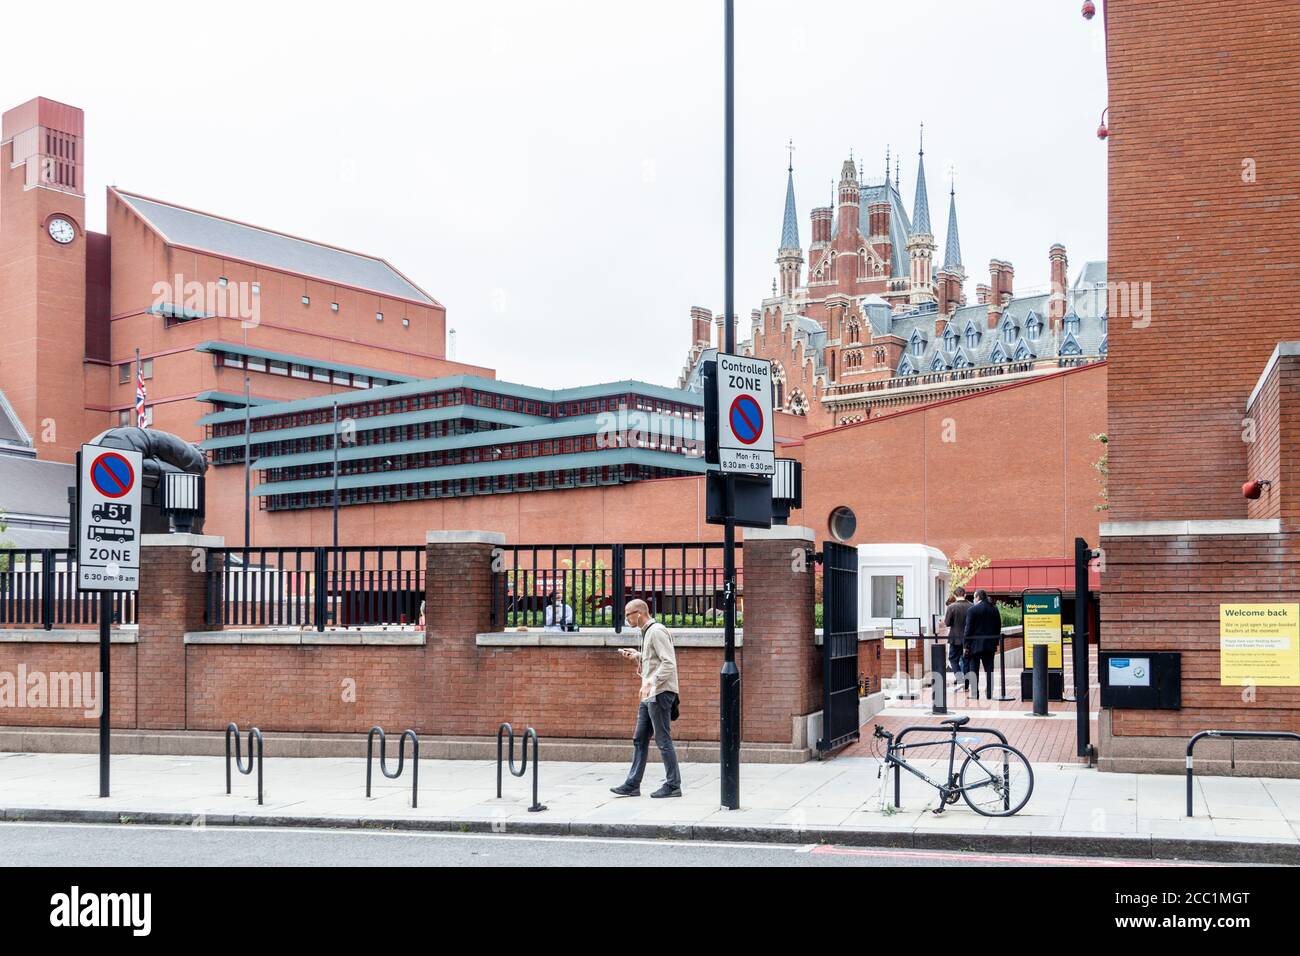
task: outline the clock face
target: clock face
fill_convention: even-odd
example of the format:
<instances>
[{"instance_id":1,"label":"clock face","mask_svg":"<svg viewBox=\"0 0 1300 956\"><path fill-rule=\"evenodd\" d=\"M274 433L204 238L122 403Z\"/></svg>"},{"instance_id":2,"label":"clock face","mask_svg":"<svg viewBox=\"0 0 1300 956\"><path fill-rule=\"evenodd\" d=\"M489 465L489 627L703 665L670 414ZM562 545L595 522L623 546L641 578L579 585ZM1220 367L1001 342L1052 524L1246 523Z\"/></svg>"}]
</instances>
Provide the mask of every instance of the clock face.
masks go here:
<instances>
[{"instance_id":1,"label":"clock face","mask_svg":"<svg viewBox=\"0 0 1300 956\"><path fill-rule=\"evenodd\" d=\"M66 218L56 217L50 220L48 224L48 231L51 238L61 244L67 244L73 241L76 234L74 226Z\"/></svg>"}]
</instances>

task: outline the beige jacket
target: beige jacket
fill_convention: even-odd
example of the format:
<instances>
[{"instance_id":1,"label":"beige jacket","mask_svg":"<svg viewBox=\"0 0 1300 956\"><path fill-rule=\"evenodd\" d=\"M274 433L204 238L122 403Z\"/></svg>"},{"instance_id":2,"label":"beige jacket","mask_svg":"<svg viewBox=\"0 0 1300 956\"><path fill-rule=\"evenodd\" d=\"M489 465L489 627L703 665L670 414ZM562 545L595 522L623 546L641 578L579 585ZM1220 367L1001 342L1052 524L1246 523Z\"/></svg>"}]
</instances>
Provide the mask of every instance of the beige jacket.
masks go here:
<instances>
[{"instance_id":1,"label":"beige jacket","mask_svg":"<svg viewBox=\"0 0 1300 956\"><path fill-rule=\"evenodd\" d=\"M652 697L664 692L679 693L678 679L675 652L670 632L664 625L652 620L644 630L641 654L641 674L643 683L648 681L653 683Z\"/></svg>"}]
</instances>

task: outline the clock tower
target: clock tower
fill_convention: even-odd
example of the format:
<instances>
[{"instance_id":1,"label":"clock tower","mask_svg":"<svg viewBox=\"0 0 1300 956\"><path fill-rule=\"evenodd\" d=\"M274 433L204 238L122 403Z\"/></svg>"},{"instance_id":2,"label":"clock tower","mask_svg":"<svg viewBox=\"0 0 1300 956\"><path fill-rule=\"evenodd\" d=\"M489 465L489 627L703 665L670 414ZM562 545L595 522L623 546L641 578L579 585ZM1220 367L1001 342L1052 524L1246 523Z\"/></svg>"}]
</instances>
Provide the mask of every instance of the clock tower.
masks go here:
<instances>
[{"instance_id":1,"label":"clock tower","mask_svg":"<svg viewBox=\"0 0 1300 956\"><path fill-rule=\"evenodd\" d=\"M87 364L87 237L85 227L84 167L84 122L82 110L39 97L5 112L0 120L0 342L0 387L27 431L39 457L70 461L90 428L107 424L106 412L88 409L87 385L102 379L106 396L107 366L91 369Z\"/></svg>"}]
</instances>

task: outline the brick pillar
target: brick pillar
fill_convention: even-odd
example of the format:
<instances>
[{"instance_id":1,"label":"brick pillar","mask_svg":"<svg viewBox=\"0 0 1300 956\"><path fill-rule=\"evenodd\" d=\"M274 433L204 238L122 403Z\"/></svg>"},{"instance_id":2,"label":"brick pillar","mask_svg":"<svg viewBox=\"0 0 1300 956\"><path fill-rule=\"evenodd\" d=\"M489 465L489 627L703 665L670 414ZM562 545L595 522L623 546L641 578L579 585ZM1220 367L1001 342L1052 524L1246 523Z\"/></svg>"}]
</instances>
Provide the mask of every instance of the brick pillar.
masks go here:
<instances>
[{"instance_id":1,"label":"brick pillar","mask_svg":"<svg viewBox=\"0 0 1300 956\"><path fill-rule=\"evenodd\" d=\"M814 532L799 526L775 526L770 529L748 529L744 530L743 571L742 732L744 741L792 743L800 736L794 733L794 720L820 709L820 668L818 650L814 642L815 564L801 553L814 549Z\"/></svg>"},{"instance_id":2,"label":"brick pillar","mask_svg":"<svg viewBox=\"0 0 1300 956\"><path fill-rule=\"evenodd\" d=\"M184 636L186 631L204 630L204 615L206 548L224 547L224 537L188 534L146 534L142 536L140 587L138 599L137 695L138 727L142 729L186 729L186 662Z\"/></svg>"},{"instance_id":3,"label":"brick pillar","mask_svg":"<svg viewBox=\"0 0 1300 956\"><path fill-rule=\"evenodd\" d=\"M475 636L492 630L492 550L506 542L503 535L493 532L467 531L431 531L427 533L426 570L426 662L432 723L430 733L493 734L497 725L488 726L479 716L484 710L478 673L479 658Z\"/></svg>"}]
</instances>

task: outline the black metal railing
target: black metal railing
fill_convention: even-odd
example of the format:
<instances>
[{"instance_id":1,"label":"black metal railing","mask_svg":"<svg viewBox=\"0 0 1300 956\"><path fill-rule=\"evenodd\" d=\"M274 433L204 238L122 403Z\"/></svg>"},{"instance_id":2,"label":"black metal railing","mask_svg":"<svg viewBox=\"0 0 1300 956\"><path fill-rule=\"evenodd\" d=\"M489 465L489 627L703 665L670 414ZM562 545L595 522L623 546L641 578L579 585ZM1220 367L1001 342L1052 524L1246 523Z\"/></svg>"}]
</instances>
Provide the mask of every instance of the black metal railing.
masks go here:
<instances>
[{"instance_id":1,"label":"black metal railing","mask_svg":"<svg viewBox=\"0 0 1300 956\"><path fill-rule=\"evenodd\" d=\"M409 738L411 742L412 760L412 785L411 808L418 808L419 741L415 732L411 729L405 730L399 739L398 748L398 760L396 768L390 773L386 763L386 735L381 726L373 726L369 732L367 738L366 781L366 797L370 799L372 790L372 772L374 741L377 734L379 741L379 762L381 772L386 779L399 779L403 773L405 758L405 742Z\"/></svg>"},{"instance_id":2,"label":"black metal railing","mask_svg":"<svg viewBox=\"0 0 1300 956\"><path fill-rule=\"evenodd\" d=\"M503 737L508 736L508 763L510 774L521 779L526 774L528 765L528 744L531 739L533 754L533 778L532 785L533 803L528 808L529 812L540 812L546 810L546 806L540 803L538 795L538 781L539 765L538 736L534 728L530 726L526 728L521 748L521 764L516 768L513 749L515 734L510 723L504 722L499 725L497 740L497 799L502 798L503 768Z\"/></svg>"},{"instance_id":3,"label":"black metal railing","mask_svg":"<svg viewBox=\"0 0 1300 956\"><path fill-rule=\"evenodd\" d=\"M264 741L260 729L256 727L251 728L248 733L249 747L247 765L242 758L240 731L236 722L230 722L225 730L226 786L226 794L232 794L231 756L232 752L231 743L233 737L235 766L241 775L251 775L254 768L254 753L256 757L257 787L258 804L263 805L264 790L263 785L263 761Z\"/></svg>"},{"instance_id":4,"label":"black metal railing","mask_svg":"<svg viewBox=\"0 0 1300 956\"><path fill-rule=\"evenodd\" d=\"M48 630L58 626L94 625L99 623L100 593L78 590L76 554L74 549L0 549L0 625L38 627ZM115 592L112 597L113 624L135 624L137 609L136 592Z\"/></svg>"},{"instance_id":5,"label":"black metal railing","mask_svg":"<svg viewBox=\"0 0 1300 956\"><path fill-rule=\"evenodd\" d=\"M520 627L546 627L557 630L590 627L611 627L621 632L625 604L636 597L646 601L655 617L670 627L723 627L723 544L710 542L648 544L585 544L507 545L494 551L493 624L498 631ZM738 588L743 584L742 571L737 573Z\"/></svg>"},{"instance_id":6,"label":"black metal railing","mask_svg":"<svg viewBox=\"0 0 1300 956\"><path fill-rule=\"evenodd\" d=\"M422 546L375 546L328 548L216 548L207 550L205 597L205 624L211 627L283 627L314 628L417 624L425 594L426 547Z\"/></svg>"},{"instance_id":7,"label":"black metal railing","mask_svg":"<svg viewBox=\"0 0 1300 956\"><path fill-rule=\"evenodd\" d=\"M1228 739L1234 742L1233 749L1230 760L1230 768L1235 770L1235 740L1289 740L1300 742L1300 734L1283 731L1256 731L1208 730L1199 732L1191 737L1186 748L1186 816L1190 818L1193 814L1193 787L1194 751L1197 743L1206 738Z\"/></svg>"}]
</instances>

